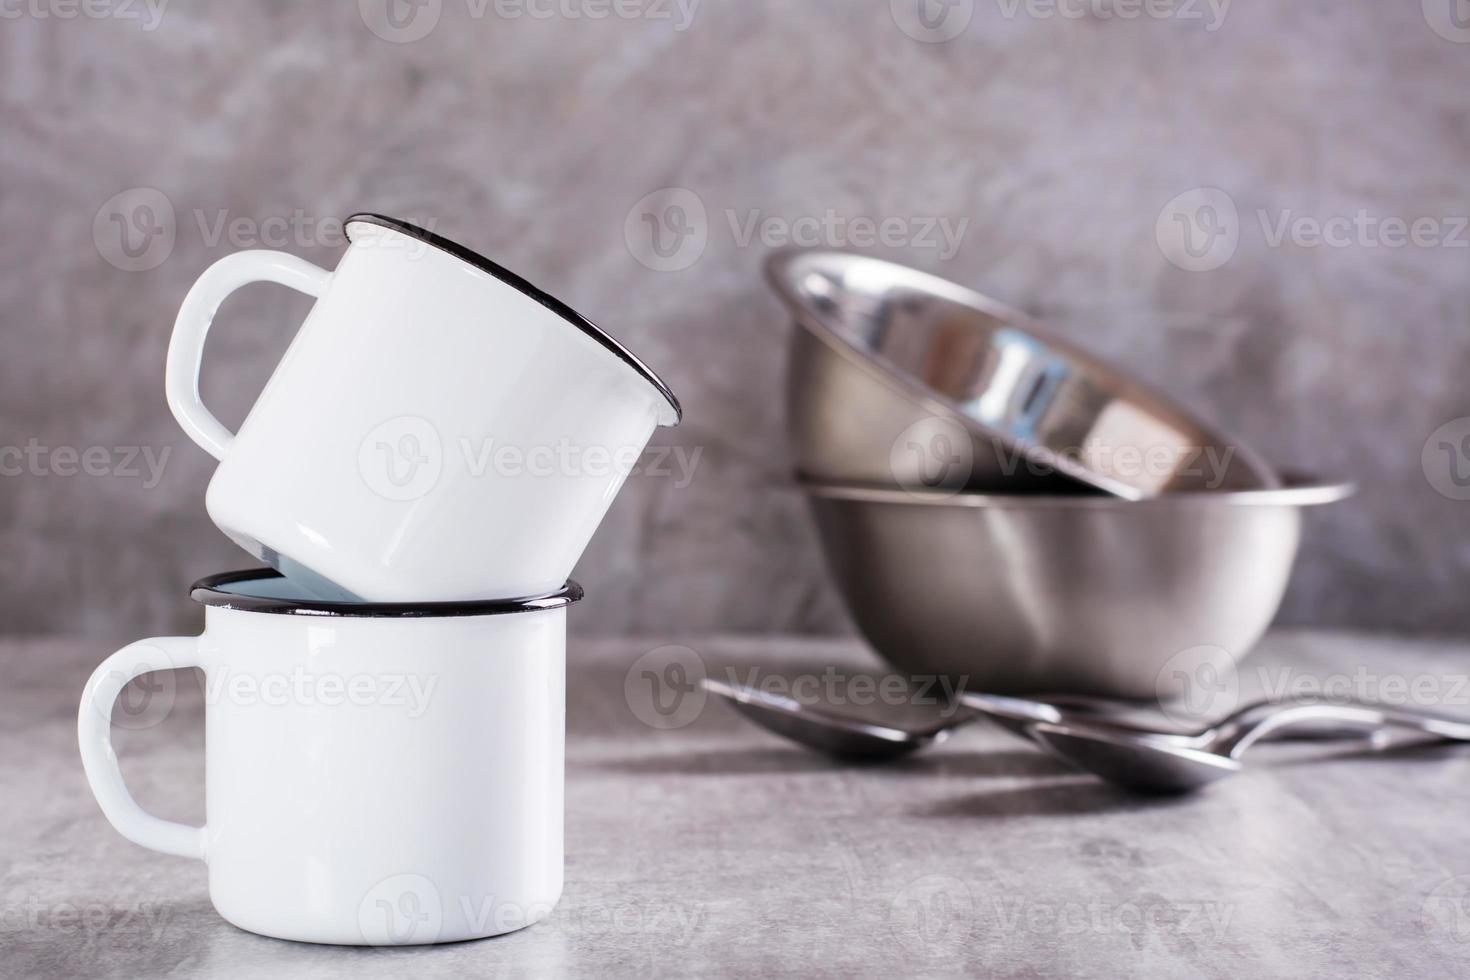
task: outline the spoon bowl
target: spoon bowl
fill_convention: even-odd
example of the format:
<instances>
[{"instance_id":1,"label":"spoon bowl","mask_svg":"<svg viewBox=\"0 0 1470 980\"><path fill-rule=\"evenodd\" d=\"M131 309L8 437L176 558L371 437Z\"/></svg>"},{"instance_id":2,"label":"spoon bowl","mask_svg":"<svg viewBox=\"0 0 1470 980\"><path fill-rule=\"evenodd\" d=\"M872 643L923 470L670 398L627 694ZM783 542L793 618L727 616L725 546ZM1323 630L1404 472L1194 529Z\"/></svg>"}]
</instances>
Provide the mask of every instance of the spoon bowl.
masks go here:
<instances>
[{"instance_id":1,"label":"spoon bowl","mask_svg":"<svg viewBox=\"0 0 1470 980\"><path fill-rule=\"evenodd\" d=\"M706 677L703 682L705 689L723 698L737 711L760 726L800 744L832 756L850 761L885 761L898 758L944 740L959 722L947 722L920 729L903 729L864 721L807 705L787 696L742 685L730 684Z\"/></svg>"},{"instance_id":2,"label":"spoon bowl","mask_svg":"<svg viewBox=\"0 0 1470 980\"><path fill-rule=\"evenodd\" d=\"M1090 772L1116 785L1138 792L1166 794L1187 794L1242 770L1242 764L1235 758L1167 739L1158 739L1088 728L1081 724L1061 725L1042 722L1029 726L1028 736L1056 757L1076 768Z\"/></svg>"}]
</instances>

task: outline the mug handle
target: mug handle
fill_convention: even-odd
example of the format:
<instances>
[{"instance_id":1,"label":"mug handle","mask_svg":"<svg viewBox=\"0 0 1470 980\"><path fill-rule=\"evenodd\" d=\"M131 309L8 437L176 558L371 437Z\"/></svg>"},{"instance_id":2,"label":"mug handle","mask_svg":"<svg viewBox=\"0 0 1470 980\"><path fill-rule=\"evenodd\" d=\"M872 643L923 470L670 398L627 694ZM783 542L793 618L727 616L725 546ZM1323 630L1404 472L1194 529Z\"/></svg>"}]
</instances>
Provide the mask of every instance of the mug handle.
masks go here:
<instances>
[{"instance_id":1,"label":"mug handle","mask_svg":"<svg viewBox=\"0 0 1470 980\"><path fill-rule=\"evenodd\" d=\"M78 734L83 767L89 785L107 820L126 838L145 847L168 854L205 859L205 828L166 820L150 815L136 802L125 784L111 740L111 713L117 697L132 679L154 671L201 665L197 637L159 637L136 641L111 655L96 668L84 690L78 713Z\"/></svg>"},{"instance_id":2,"label":"mug handle","mask_svg":"<svg viewBox=\"0 0 1470 980\"><path fill-rule=\"evenodd\" d=\"M165 387L168 403L174 416L191 439L221 461L234 437L203 404L199 389L199 374L206 337L218 308L230 294L252 282L272 282L289 287L313 297L320 297L330 280L332 273L288 253L271 250L249 250L226 256L207 268L187 294L176 320L167 356Z\"/></svg>"}]
</instances>

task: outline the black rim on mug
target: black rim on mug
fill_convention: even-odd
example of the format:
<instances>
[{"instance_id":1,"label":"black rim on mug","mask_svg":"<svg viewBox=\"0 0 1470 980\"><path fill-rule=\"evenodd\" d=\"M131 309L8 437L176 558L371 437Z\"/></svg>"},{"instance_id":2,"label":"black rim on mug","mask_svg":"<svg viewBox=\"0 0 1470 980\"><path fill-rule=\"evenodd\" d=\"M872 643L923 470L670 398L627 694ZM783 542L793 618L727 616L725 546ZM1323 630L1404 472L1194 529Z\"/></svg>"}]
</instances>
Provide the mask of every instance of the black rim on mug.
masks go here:
<instances>
[{"instance_id":1,"label":"black rim on mug","mask_svg":"<svg viewBox=\"0 0 1470 980\"><path fill-rule=\"evenodd\" d=\"M279 581L286 577L274 569L260 568L220 573L199 579L190 587L190 598L204 605L241 611L289 615L364 618L415 618L479 616L521 613L564 607L583 598L583 588L570 579L561 590L545 595L506 599L418 602L347 602L267 595L255 595L229 588L247 582Z\"/></svg>"}]
</instances>

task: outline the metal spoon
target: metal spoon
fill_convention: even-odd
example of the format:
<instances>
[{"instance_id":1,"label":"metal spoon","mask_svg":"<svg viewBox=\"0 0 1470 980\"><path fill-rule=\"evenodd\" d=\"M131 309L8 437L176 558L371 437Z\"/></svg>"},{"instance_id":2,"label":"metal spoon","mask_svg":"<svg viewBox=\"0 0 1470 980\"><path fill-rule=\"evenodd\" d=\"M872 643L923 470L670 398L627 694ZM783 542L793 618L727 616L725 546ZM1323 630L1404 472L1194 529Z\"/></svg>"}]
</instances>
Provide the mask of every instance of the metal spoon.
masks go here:
<instances>
[{"instance_id":1,"label":"metal spoon","mask_svg":"<svg viewBox=\"0 0 1470 980\"><path fill-rule=\"evenodd\" d=\"M1070 764L1131 790L1158 793L1189 793L1242 770L1241 756L1257 741L1288 726L1325 722L1374 729L1397 727L1458 741L1470 741L1470 722L1416 710L1388 707L1365 702L1334 703L1300 699L1283 702L1261 702L1249 705L1216 724L1191 735L1158 736L1124 732L1072 718L1062 723L1042 721L1026 726L1024 734Z\"/></svg>"},{"instance_id":2,"label":"metal spoon","mask_svg":"<svg viewBox=\"0 0 1470 980\"><path fill-rule=\"evenodd\" d=\"M894 759L943 741L950 733L981 718L988 718L1022 737L1033 738L1031 728L1039 724L1070 726L1077 724L1102 731L1133 735L1145 734L1164 739L1180 738L1195 747L1198 735L1179 734L1108 719L1101 715L1117 705L1112 702L1083 698L1070 699L1067 709L1049 702L965 692L958 699L969 709L915 730L865 721L802 703L786 695L706 677L702 682L705 689L727 700L740 713L765 728L801 744L836 757L860 761L878 761ZM1315 732L1317 737L1341 732Z\"/></svg>"},{"instance_id":3,"label":"metal spoon","mask_svg":"<svg viewBox=\"0 0 1470 980\"><path fill-rule=\"evenodd\" d=\"M705 678L704 686L761 726L800 743L838 757L874 761L896 758L943 740L953 731L983 716L1044 747L1063 760L1118 785L1147 792L1187 792L1241 770L1240 756L1255 742L1310 723L1309 738L1340 737L1345 729L1378 741L1384 726L1404 727L1450 738L1470 740L1470 724L1438 716L1362 703L1339 704L1304 701L1254 703L1217 724L1193 733L1157 730L1062 709L1051 703L965 692L959 699L973 711L918 729L905 729L863 721L803 704L781 694Z\"/></svg>"}]
</instances>

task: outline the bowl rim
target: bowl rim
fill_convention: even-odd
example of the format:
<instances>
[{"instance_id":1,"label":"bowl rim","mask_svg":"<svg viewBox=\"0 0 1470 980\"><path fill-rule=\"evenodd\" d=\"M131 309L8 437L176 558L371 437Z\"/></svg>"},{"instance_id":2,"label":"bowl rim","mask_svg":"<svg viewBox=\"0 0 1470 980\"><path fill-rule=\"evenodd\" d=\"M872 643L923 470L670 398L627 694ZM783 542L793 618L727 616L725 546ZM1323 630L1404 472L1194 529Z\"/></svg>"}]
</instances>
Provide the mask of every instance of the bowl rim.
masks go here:
<instances>
[{"instance_id":1,"label":"bowl rim","mask_svg":"<svg viewBox=\"0 0 1470 980\"><path fill-rule=\"evenodd\" d=\"M1054 509L1099 509L1216 506L1316 506L1338 502L1353 497L1358 486L1352 481L1324 480L1299 473L1283 472L1284 486L1257 490L1189 491L1163 494L1141 500L1129 500L1104 494L1068 494L1000 493L992 491L925 491L818 480L796 474L795 483L807 496L824 499L871 503L1009 510Z\"/></svg>"},{"instance_id":2,"label":"bowl rim","mask_svg":"<svg viewBox=\"0 0 1470 980\"><path fill-rule=\"evenodd\" d=\"M763 264L765 278L801 327L847 361L920 409L951 420L986 439L997 439L1049 465L1084 486L1093 486L1119 499L1140 500L1161 496L1090 468L1063 453L1037 443L1019 440L978 420L954 400L848 338L804 298L797 285L799 270L804 263L832 261L844 268L865 265L884 274L891 285L901 286L978 312L1031 334L1095 375L1104 378L1110 391L1142 400L1151 411L1161 410L1193 428L1199 442L1229 448L1261 485L1246 492L1280 488L1279 473L1249 445L1206 420L1182 403L1109 361L1057 335L1033 317L977 291L941 277L893 261L849 249L791 246L770 251Z\"/></svg>"}]
</instances>

